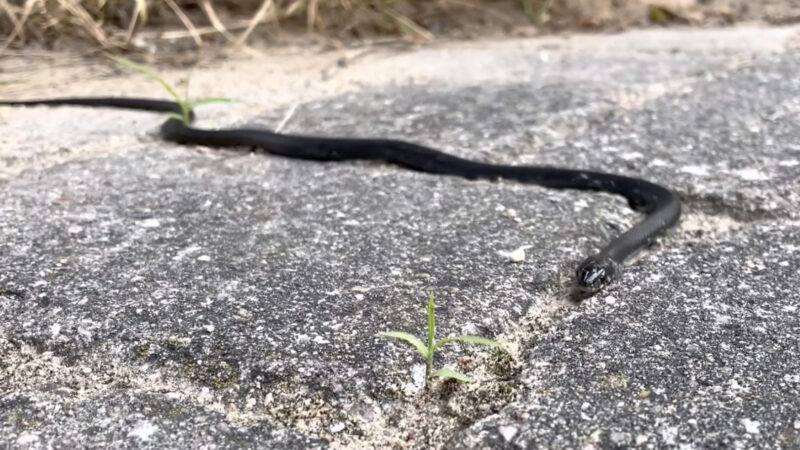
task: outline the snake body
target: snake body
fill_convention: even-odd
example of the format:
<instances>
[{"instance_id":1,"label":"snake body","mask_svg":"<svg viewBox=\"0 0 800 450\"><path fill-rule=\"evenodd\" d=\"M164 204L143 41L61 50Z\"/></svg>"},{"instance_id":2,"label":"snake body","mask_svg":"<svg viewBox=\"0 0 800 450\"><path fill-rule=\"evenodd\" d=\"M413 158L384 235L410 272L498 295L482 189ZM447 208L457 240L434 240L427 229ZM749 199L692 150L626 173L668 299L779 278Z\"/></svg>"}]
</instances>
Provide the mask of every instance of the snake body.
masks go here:
<instances>
[{"instance_id":1,"label":"snake body","mask_svg":"<svg viewBox=\"0 0 800 450\"><path fill-rule=\"evenodd\" d=\"M469 160L417 144L399 140L359 138L320 137L277 133L262 129L241 128L209 130L196 128L173 116L164 122L160 130L161 137L167 141L213 147L255 147L272 154L288 157L321 161L368 160L379 160L412 170L435 174L496 181L502 179L557 189L570 189L605 192L622 196L634 210L646 214L642 220L610 242L597 253L583 260L576 269L575 294L579 299L595 294L619 277L624 262L634 253L650 244L653 239L677 223L682 212L679 198L667 188L642 179L600 172L538 166L522 166L500 165ZM10 101L0 101L0 105L16 106L29 105L109 107L159 112L181 113L181 106L175 102L151 99L107 97L70 97L63 98Z\"/></svg>"}]
</instances>

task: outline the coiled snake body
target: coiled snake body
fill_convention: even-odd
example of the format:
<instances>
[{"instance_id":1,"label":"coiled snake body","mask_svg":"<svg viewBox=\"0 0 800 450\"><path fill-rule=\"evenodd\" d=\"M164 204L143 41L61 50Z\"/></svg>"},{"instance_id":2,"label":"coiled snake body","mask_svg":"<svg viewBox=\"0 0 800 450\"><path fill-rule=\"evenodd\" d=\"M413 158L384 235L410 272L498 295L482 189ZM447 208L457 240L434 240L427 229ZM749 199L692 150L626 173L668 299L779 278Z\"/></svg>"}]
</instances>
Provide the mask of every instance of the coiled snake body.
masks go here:
<instances>
[{"instance_id":1,"label":"coiled snake body","mask_svg":"<svg viewBox=\"0 0 800 450\"><path fill-rule=\"evenodd\" d=\"M420 145L404 141L383 139L318 137L275 133L264 129L248 129L244 128L209 130L195 128L176 118L169 118L161 127L160 134L163 139L177 143L219 147L241 146L258 148L272 154L288 157L324 161L338 161L358 159L380 160L420 172L494 181L504 179L558 189L571 189L606 192L623 196L634 210L645 214L644 219L614 239L598 252L582 261L576 269L575 294L579 299L595 294L617 278L626 259L638 250L646 246L657 236L678 222L681 211L680 201L676 195L664 187L641 179L599 172L537 166L521 166L499 165L468 160ZM175 102L150 99L105 97L64 98L11 101L0 101L0 105L29 105L111 107L147 111L181 113L180 105Z\"/></svg>"}]
</instances>

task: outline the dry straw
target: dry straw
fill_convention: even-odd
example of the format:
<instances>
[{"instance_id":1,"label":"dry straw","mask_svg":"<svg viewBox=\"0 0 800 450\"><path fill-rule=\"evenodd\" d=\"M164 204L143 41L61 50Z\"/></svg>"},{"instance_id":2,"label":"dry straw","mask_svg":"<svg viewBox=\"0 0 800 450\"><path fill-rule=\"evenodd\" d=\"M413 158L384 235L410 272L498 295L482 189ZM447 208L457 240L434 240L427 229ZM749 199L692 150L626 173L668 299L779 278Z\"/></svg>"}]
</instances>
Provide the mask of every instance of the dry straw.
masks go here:
<instances>
[{"instance_id":1,"label":"dry straw","mask_svg":"<svg viewBox=\"0 0 800 450\"><path fill-rule=\"evenodd\" d=\"M0 51L36 42L47 47L65 42L91 43L94 47L109 51L142 49L154 42L185 39L198 49L214 41L245 47L257 33L270 38L291 34L286 31L303 31L335 38L360 38L393 35L416 41L429 41L436 35L453 31L472 34L471 30L499 29L506 32L519 29L607 27L616 28L649 22L680 21L688 17L661 5L676 0L658 0L657 18L650 0L256 0L0 0ZM711 8L723 0L709 0ZM750 0L724 0L745 4ZM698 6L709 3L696 1ZM777 0L791 3L797 0Z\"/></svg>"},{"instance_id":2,"label":"dry straw","mask_svg":"<svg viewBox=\"0 0 800 450\"><path fill-rule=\"evenodd\" d=\"M395 33L418 39L430 40L433 34L395 6L402 3L406 10L413 11L406 0L242 0L46 0L0 0L0 50L35 42L51 45L62 39L85 42L89 41L107 50L130 48L135 37L144 32L145 36L157 38L166 36L171 39L188 38L198 47L202 47L209 38L220 39L236 45L245 45L259 25L267 24L274 30L285 23L292 27L302 23L312 32L350 32L355 34L369 28L385 34ZM442 0L420 2L434 4Z\"/></svg>"},{"instance_id":3,"label":"dry straw","mask_svg":"<svg viewBox=\"0 0 800 450\"><path fill-rule=\"evenodd\" d=\"M353 37L358 38L393 35L416 41L432 40L435 34L458 28L462 25L492 22L501 26L541 23L553 3L552 0L0 0L0 49L22 46L34 42L47 46L56 46L64 42L87 43L107 51L132 50L148 41L186 39L198 48L215 41L241 46L252 40L256 30L264 31L267 37L279 36L287 30L304 31L331 37Z\"/></svg>"}]
</instances>

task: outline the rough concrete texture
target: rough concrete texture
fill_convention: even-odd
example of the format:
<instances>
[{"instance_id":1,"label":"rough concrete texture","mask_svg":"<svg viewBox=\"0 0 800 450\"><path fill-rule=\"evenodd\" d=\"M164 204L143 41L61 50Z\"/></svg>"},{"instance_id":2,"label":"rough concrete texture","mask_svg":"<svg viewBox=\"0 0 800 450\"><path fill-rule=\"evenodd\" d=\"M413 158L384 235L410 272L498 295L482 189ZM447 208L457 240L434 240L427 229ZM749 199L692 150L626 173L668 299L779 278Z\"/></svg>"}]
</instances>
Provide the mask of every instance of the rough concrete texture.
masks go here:
<instances>
[{"instance_id":1,"label":"rough concrete texture","mask_svg":"<svg viewBox=\"0 0 800 450\"><path fill-rule=\"evenodd\" d=\"M0 443L15 447L75 446L236 447L386 446L475 448L656 447L791 447L800 445L800 370L797 311L800 256L800 52L797 29L734 29L722 31L636 32L622 35L444 45L399 53L382 50L353 59L346 53L281 56L302 75L289 76L278 67L260 78L254 72L271 60L234 60L196 71L192 83L211 93L247 98L244 105L211 108L209 125L257 124L290 132L407 138L472 158L515 164L546 164L635 174L671 186L686 202L682 225L634 260L616 285L578 306L566 300L574 264L638 218L621 198L433 176L373 163L314 163L240 151L185 148L160 142L151 134L161 118L141 113L55 108L0 109L0 158L6 162L0 204ZM518 362L475 349L447 349L436 363L466 371L479 382L464 386L435 383L427 393L420 388L420 361L407 347L374 336L385 329L423 334L425 292L437 292L439 335L470 333L496 338L510 348ZM34 78L14 95L143 92L138 81L106 76L53 89ZM513 264L501 254L528 245L525 262Z\"/></svg>"}]
</instances>

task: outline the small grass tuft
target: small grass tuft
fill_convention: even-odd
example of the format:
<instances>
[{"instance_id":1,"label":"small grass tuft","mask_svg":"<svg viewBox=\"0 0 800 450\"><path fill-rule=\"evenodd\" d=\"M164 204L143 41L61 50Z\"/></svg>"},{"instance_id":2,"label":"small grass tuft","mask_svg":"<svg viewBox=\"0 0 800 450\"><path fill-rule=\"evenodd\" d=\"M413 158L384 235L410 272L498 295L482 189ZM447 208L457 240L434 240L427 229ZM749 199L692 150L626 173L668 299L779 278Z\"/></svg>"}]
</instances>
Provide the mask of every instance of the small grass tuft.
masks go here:
<instances>
[{"instance_id":1,"label":"small grass tuft","mask_svg":"<svg viewBox=\"0 0 800 450\"><path fill-rule=\"evenodd\" d=\"M461 342L465 344L486 346L508 353L498 342L479 336L465 335L449 337L439 340L435 339L436 328L435 319L435 301L434 294L430 292L427 307L427 345L416 337L406 332L394 331L383 332L378 336L402 341L416 349L426 363L425 387L431 377L435 377L446 380L450 379L462 382L471 382L470 378L464 374L450 369L440 369L433 372L434 355L437 350L448 344Z\"/></svg>"},{"instance_id":2,"label":"small grass tuft","mask_svg":"<svg viewBox=\"0 0 800 450\"><path fill-rule=\"evenodd\" d=\"M194 108L204 105L215 103L227 103L235 101L235 99L220 97L208 97L193 101L189 101L188 88L188 82L186 91L184 95L179 94L176 88L153 70L143 65L136 63L124 58L110 55L109 58L122 65L130 69L142 74L161 85L172 97L179 105L181 110L181 115L174 114L173 116L181 120L188 125L192 120L192 112Z\"/></svg>"}]
</instances>

